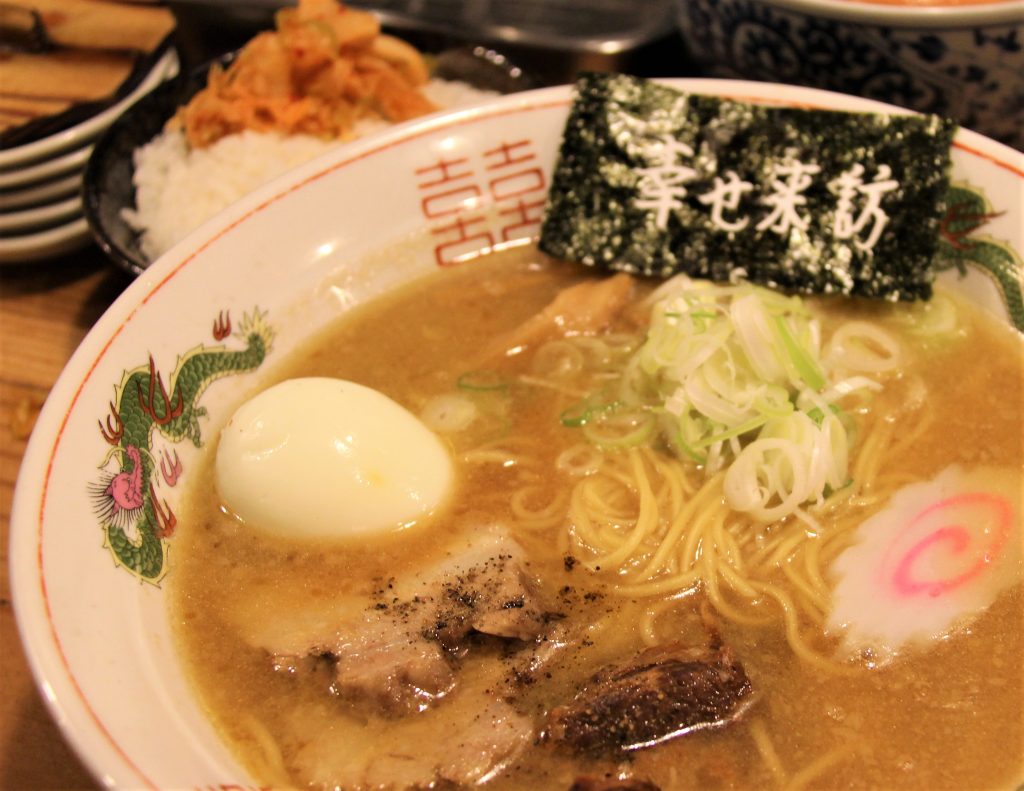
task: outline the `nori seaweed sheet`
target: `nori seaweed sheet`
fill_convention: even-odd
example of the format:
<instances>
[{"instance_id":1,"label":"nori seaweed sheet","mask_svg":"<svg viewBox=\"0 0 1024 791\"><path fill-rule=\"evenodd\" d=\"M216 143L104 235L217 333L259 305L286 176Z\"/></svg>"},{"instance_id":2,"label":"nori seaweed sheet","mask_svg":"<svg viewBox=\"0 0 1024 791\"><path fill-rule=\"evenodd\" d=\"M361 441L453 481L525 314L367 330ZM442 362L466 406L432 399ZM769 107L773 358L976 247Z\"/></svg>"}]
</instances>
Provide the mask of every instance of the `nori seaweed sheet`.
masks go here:
<instances>
[{"instance_id":1,"label":"nori seaweed sheet","mask_svg":"<svg viewBox=\"0 0 1024 791\"><path fill-rule=\"evenodd\" d=\"M751 281L799 293L842 293L897 301L931 297L932 265L949 177L951 141L956 129L954 122L934 116L909 116L773 107L685 93L637 77L588 73L579 79L555 169L541 230L540 248L550 255L590 265L663 278L679 272L723 282L740 275ZM899 185L881 198L887 222L873 248L865 250L835 234L838 195L828 184L857 164L863 166L863 181L868 183L884 164ZM656 222L656 212L635 203L641 195L642 168L652 168L652 149L666 135L693 150L678 161L694 170L662 229ZM754 228L772 209L762 200L773 192L773 166L788 159L817 164L821 170L802 194L806 201L798 210L809 222L805 231L793 226L784 234ZM731 171L752 185L728 217L749 219L745 229L728 232L713 224L709 206L698 199L712 190L715 178Z\"/></svg>"}]
</instances>

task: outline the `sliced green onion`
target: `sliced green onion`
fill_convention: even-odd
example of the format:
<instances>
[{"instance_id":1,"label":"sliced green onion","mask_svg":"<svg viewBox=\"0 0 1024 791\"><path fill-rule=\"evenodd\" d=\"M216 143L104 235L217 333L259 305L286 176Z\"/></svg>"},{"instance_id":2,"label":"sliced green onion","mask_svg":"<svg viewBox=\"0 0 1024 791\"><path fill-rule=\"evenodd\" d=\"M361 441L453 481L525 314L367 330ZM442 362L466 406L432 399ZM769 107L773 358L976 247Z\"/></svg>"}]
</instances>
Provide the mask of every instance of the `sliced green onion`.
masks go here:
<instances>
[{"instance_id":1,"label":"sliced green onion","mask_svg":"<svg viewBox=\"0 0 1024 791\"><path fill-rule=\"evenodd\" d=\"M683 437L679 421L671 418L673 417L667 413L663 417L663 430L670 446L676 451L677 455L684 455L701 465L707 463L707 455L699 452L688 443Z\"/></svg>"},{"instance_id":2,"label":"sliced green onion","mask_svg":"<svg viewBox=\"0 0 1024 791\"><path fill-rule=\"evenodd\" d=\"M761 427L770 420L770 416L766 414L762 414L747 421L733 426L726 430L703 439L698 445L698 447L707 447L716 443L728 440L733 437L739 437Z\"/></svg>"},{"instance_id":3,"label":"sliced green onion","mask_svg":"<svg viewBox=\"0 0 1024 791\"><path fill-rule=\"evenodd\" d=\"M823 495L826 499L836 493L850 487L853 483L853 479L848 477L843 485L834 489L828 485L824 486Z\"/></svg>"},{"instance_id":4,"label":"sliced green onion","mask_svg":"<svg viewBox=\"0 0 1024 791\"><path fill-rule=\"evenodd\" d=\"M563 411L560 416L560 421L563 426L573 428L580 427L586 423L591 411L589 406L586 402L582 402Z\"/></svg>"},{"instance_id":5,"label":"sliced green onion","mask_svg":"<svg viewBox=\"0 0 1024 791\"><path fill-rule=\"evenodd\" d=\"M820 323L804 300L748 284L723 286L679 276L658 287L649 300L650 322L644 341L627 357L615 383L561 413L562 425L581 428L586 440L605 449L631 447L659 439L680 459L702 465L707 475L726 470L725 497L730 506L764 522L784 518L807 503L819 503L848 477L848 456L856 435L856 422L834 403L855 391L866 396L881 385L856 373L856 365L891 365L899 353L852 322L824 340ZM588 354L585 369L593 369L595 355Z\"/></svg>"},{"instance_id":6,"label":"sliced green onion","mask_svg":"<svg viewBox=\"0 0 1024 791\"><path fill-rule=\"evenodd\" d=\"M783 417L794 411L794 406L786 389L776 385L768 385L762 395L754 399L752 407L759 412L774 418Z\"/></svg>"},{"instance_id":7,"label":"sliced green onion","mask_svg":"<svg viewBox=\"0 0 1024 791\"><path fill-rule=\"evenodd\" d=\"M622 406L621 402L600 403L589 399L564 410L559 418L563 426L574 428L583 426L596 417L615 410Z\"/></svg>"},{"instance_id":8,"label":"sliced green onion","mask_svg":"<svg viewBox=\"0 0 1024 791\"><path fill-rule=\"evenodd\" d=\"M585 422L582 428L585 437L594 444L606 449L634 447L645 443L653 438L657 425L656 415L650 411L634 409L605 411L596 419Z\"/></svg>"},{"instance_id":9,"label":"sliced green onion","mask_svg":"<svg viewBox=\"0 0 1024 791\"><path fill-rule=\"evenodd\" d=\"M499 373L495 371L484 370L468 372L460 376L457 381L457 388L464 390L482 392L505 391L509 386Z\"/></svg>"},{"instance_id":10,"label":"sliced green onion","mask_svg":"<svg viewBox=\"0 0 1024 791\"><path fill-rule=\"evenodd\" d=\"M815 407L805 412L819 428L822 424L826 415L820 407ZM842 417L842 410L834 404L829 404L828 407L831 412L838 417Z\"/></svg>"},{"instance_id":11,"label":"sliced green onion","mask_svg":"<svg viewBox=\"0 0 1024 791\"><path fill-rule=\"evenodd\" d=\"M793 363L802 380L815 390L820 390L826 385L827 381L824 374L802 345L798 343L791 333L784 316L774 316L775 327L790 359Z\"/></svg>"},{"instance_id":12,"label":"sliced green onion","mask_svg":"<svg viewBox=\"0 0 1024 791\"><path fill-rule=\"evenodd\" d=\"M447 393L433 397L427 402L421 412L421 418L426 425L433 430L443 434L457 433L466 429L475 421L479 414L478 408L475 402L468 396L456 393Z\"/></svg>"}]
</instances>

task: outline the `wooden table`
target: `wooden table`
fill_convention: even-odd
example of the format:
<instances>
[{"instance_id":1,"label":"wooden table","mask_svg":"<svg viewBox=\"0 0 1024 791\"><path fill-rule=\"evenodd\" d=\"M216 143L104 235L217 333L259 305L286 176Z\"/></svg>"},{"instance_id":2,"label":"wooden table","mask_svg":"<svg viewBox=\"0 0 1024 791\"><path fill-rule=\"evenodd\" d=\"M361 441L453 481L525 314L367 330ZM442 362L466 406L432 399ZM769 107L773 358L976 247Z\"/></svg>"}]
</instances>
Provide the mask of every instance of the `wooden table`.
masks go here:
<instances>
[{"instance_id":1,"label":"wooden table","mask_svg":"<svg viewBox=\"0 0 1024 791\"><path fill-rule=\"evenodd\" d=\"M23 265L0 267L0 565L0 729L0 789L90 789L98 786L63 738L37 691L20 644L12 608L8 561L8 535L13 489L32 423L55 380L81 340L110 304L131 281L129 276L114 268L97 247L93 246L55 260Z\"/></svg>"}]
</instances>

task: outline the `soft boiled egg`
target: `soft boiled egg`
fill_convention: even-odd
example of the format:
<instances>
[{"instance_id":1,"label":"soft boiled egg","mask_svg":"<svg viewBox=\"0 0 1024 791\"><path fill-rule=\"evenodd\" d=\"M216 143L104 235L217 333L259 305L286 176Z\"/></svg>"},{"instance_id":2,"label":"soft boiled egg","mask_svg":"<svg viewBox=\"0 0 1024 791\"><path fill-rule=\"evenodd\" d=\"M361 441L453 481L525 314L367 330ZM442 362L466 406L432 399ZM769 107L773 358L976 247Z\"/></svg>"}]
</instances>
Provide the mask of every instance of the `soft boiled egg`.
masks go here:
<instances>
[{"instance_id":1,"label":"soft boiled egg","mask_svg":"<svg viewBox=\"0 0 1024 791\"><path fill-rule=\"evenodd\" d=\"M245 523L264 532L294 538L346 538L404 529L439 508L452 487L452 461L444 443L401 405L369 387L338 379L317 377L286 380L260 393L238 408L222 432L216 458L217 485L224 505Z\"/></svg>"}]
</instances>

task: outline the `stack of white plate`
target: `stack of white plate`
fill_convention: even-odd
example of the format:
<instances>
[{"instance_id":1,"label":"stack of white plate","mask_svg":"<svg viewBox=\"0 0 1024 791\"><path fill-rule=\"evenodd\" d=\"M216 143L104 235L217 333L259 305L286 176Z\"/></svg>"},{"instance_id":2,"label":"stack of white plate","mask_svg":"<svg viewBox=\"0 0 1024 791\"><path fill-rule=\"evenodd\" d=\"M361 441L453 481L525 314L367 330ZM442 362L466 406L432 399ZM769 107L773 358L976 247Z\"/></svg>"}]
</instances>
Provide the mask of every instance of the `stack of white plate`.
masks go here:
<instances>
[{"instance_id":1,"label":"stack of white plate","mask_svg":"<svg viewBox=\"0 0 1024 791\"><path fill-rule=\"evenodd\" d=\"M111 123L140 98L177 73L180 64L174 48L167 51L132 91L121 100L76 125L38 140L0 151L0 264L37 261L75 250L89 242L90 232L82 211L81 191L82 174L96 139Z\"/></svg>"}]
</instances>

